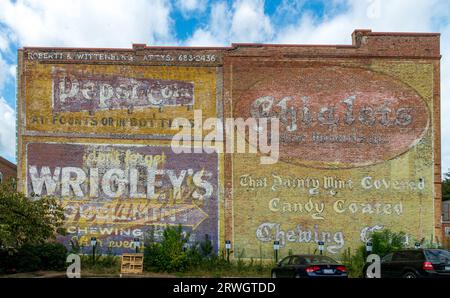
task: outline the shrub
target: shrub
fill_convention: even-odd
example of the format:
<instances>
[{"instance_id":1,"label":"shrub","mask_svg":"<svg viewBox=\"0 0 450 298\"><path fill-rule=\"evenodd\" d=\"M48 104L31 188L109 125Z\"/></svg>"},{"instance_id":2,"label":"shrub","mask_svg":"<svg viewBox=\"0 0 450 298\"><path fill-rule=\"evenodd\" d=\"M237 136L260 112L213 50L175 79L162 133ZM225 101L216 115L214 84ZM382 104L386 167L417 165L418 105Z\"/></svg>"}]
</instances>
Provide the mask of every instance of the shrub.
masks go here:
<instances>
[{"instance_id":1,"label":"shrub","mask_svg":"<svg viewBox=\"0 0 450 298\"><path fill-rule=\"evenodd\" d=\"M42 270L63 270L66 268L66 264L67 250L65 246L59 243L46 243L35 246L35 254L40 258Z\"/></svg>"},{"instance_id":2,"label":"shrub","mask_svg":"<svg viewBox=\"0 0 450 298\"><path fill-rule=\"evenodd\" d=\"M187 249L187 254L188 264L189 268L193 268L198 267L203 263L205 262L205 258L201 251L198 247L198 245L195 245L188 250Z\"/></svg>"},{"instance_id":3,"label":"shrub","mask_svg":"<svg viewBox=\"0 0 450 298\"><path fill-rule=\"evenodd\" d=\"M344 252L341 259L343 264L346 266L348 273L349 277L358 278L364 277L363 276L363 270L365 263L365 246L362 246L355 250L355 254L352 254L350 248Z\"/></svg>"},{"instance_id":4,"label":"shrub","mask_svg":"<svg viewBox=\"0 0 450 298\"><path fill-rule=\"evenodd\" d=\"M373 232L371 235L372 246L372 250L371 254L378 254L381 258L387 254L397 250L405 248L405 233L401 232L396 233L386 229L387 230ZM365 245L361 245L355 252L353 255L349 249L343 253L341 260L347 268L350 277L356 277L358 278L363 277L363 269L366 262L366 249Z\"/></svg>"},{"instance_id":5,"label":"shrub","mask_svg":"<svg viewBox=\"0 0 450 298\"><path fill-rule=\"evenodd\" d=\"M203 241L199 244L201 252L201 254L205 257L210 257L213 253L213 245L211 240L208 234L205 234L205 236L204 241Z\"/></svg>"},{"instance_id":6,"label":"shrub","mask_svg":"<svg viewBox=\"0 0 450 298\"><path fill-rule=\"evenodd\" d=\"M244 269L245 263L243 260L243 259L245 256L245 249L240 250L242 251L238 251L237 266L237 268L238 272L242 271Z\"/></svg>"},{"instance_id":7,"label":"shrub","mask_svg":"<svg viewBox=\"0 0 450 298\"><path fill-rule=\"evenodd\" d=\"M387 229L382 231L373 232L371 236L372 240L373 247L372 254L378 254L381 258L391 252L401 249L405 248L406 244L405 243L405 233L403 232L396 233Z\"/></svg>"},{"instance_id":8,"label":"shrub","mask_svg":"<svg viewBox=\"0 0 450 298\"><path fill-rule=\"evenodd\" d=\"M40 270L64 270L66 267L67 250L64 245L57 243L44 243L42 244L24 244L16 253L10 254L12 253L3 252L0 257L2 265L0 269L3 273L30 272Z\"/></svg>"},{"instance_id":9,"label":"shrub","mask_svg":"<svg viewBox=\"0 0 450 298\"><path fill-rule=\"evenodd\" d=\"M154 235L152 229L148 240L148 244L144 252L144 268L147 270L154 268L160 271L166 271L170 272L179 271L185 271L188 267L189 262L188 261L187 253L185 250L185 245L189 236L183 236L182 228L181 224L177 227L167 227L163 233L163 240L159 243L154 241Z\"/></svg>"}]
</instances>

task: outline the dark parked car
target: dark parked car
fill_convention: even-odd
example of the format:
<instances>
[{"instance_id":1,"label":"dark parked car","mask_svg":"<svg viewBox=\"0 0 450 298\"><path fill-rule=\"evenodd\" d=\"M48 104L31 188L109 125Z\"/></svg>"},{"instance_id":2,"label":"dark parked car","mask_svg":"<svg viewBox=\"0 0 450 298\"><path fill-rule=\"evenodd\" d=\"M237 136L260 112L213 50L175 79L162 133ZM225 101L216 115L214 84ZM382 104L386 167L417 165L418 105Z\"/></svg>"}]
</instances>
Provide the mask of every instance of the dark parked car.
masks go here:
<instances>
[{"instance_id":1,"label":"dark parked car","mask_svg":"<svg viewBox=\"0 0 450 298\"><path fill-rule=\"evenodd\" d=\"M381 259L381 278L414 278L437 277L450 277L450 252L439 249L411 249L407 250L402 250L391 253L388 254ZM367 268L369 264L364 267L364 276L367 277Z\"/></svg>"},{"instance_id":2,"label":"dark parked car","mask_svg":"<svg viewBox=\"0 0 450 298\"><path fill-rule=\"evenodd\" d=\"M273 268L271 272L272 278L310 278L325 277L348 278L346 267L329 257L320 255L292 255L283 259L278 263L277 267Z\"/></svg>"}]
</instances>

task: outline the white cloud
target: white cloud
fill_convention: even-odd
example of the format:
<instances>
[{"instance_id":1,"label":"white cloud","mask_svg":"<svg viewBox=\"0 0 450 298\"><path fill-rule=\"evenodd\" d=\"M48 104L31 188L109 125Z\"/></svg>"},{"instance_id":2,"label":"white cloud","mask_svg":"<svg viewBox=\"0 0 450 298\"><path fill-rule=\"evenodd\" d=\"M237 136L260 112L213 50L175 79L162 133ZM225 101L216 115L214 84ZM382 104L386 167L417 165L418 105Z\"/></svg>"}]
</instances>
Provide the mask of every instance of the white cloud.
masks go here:
<instances>
[{"instance_id":1,"label":"white cloud","mask_svg":"<svg viewBox=\"0 0 450 298\"><path fill-rule=\"evenodd\" d=\"M9 46L9 42L8 37L6 33L7 32L0 31L0 51L5 51L7 50Z\"/></svg>"},{"instance_id":2,"label":"white cloud","mask_svg":"<svg viewBox=\"0 0 450 298\"><path fill-rule=\"evenodd\" d=\"M206 28L200 28L196 30L191 38L186 41L186 45L199 46L221 46L225 45L229 42L232 13L226 2L219 2L212 5L209 24Z\"/></svg>"},{"instance_id":3,"label":"white cloud","mask_svg":"<svg viewBox=\"0 0 450 298\"><path fill-rule=\"evenodd\" d=\"M16 73L16 65L11 65L5 60L0 51L0 91L3 91L6 85L7 84L13 82L13 78L15 81Z\"/></svg>"},{"instance_id":4,"label":"white cloud","mask_svg":"<svg viewBox=\"0 0 450 298\"><path fill-rule=\"evenodd\" d=\"M99 0L93 1L89 0L71 1L49 0L44 1L36 0L19 0L15 2L1 0L0 5L0 21L9 27L22 46L59 46L82 47L130 47L132 43L174 43L171 30L173 24L170 18L171 4L164 0L147 1L143 0L124 1L118 0Z\"/></svg>"},{"instance_id":5,"label":"white cloud","mask_svg":"<svg viewBox=\"0 0 450 298\"><path fill-rule=\"evenodd\" d=\"M176 4L177 8L181 11L182 15L186 18L194 16L199 16L195 14L204 12L208 6L208 1L206 0L177 0Z\"/></svg>"},{"instance_id":6,"label":"white cloud","mask_svg":"<svg viewBox=\"0 0 450 298\"><path fill-rule=\"evenodd\" d=\"M309 14L299 14L299 21L295 24L289 24L279 30L275 41L281 43L324 44L336 44L343 43L347 44L351 42L351 38L350 34L357 28L367 28L376 31L417 31L419 32L432 30L432 18L438 11L436 8L439 1L435 0L417 0L408 2L401 0L393 0L389 1L377 0L359 1L361 0L349 0L347 3L348 9L342 13L330 17L326 15L324 19L319 22Z\"/></svg>"},{"instance_id":7,"label":"white cloud","mask_svg":"<svg viewBox=\"0 0 450 298\"><path fill-rule=\"evenodd\" d=\"M0 143L0 156L4 157L10 160L15 160L15 156L16 146L15 142L16 124L16 116L14 111L7 103L3 97L0 97Z\"/></svg>"},{"instance_id":8,"label":"white cloud","mask_svg":"<svg viewBox=\"0 0 450 298\"><path fill-rule=\"evenodd\" d=\"M9 75L15 79L17 74L17 65L10 65L9 68Z\"/></svg>"},{"instance_id":9,"label":"white cloud","mask_svg":"<svg viewBox=\"0 0 450 298\"><path fill-rule=\"evenodd\" d=\"M233 5L234 11L231 28L232 40L235 42L260 42L270 40L273 34L273 29L269 18L264 11L264 1L260 0L242 0L237 2Z\"/></svg>"},{"instance_id":10,"label":"white cloud","mask_svg":"<svg viewBox=\"0 0 450 298\"><path fill-rule=\"evenodd\" d=\"M226 2L218 2L212 5L211 11L210 20L207 26L198 29L194 32L192 37L185 42L188 45L216 46L220 45L225 46L233 42L265 42L272 38L274 31L269 16L264 13L264 1L260 0L242 0L234 3L230 8Z\"/></svg>"},{"instance_id":11,"label":"white cloud","mask_svg":"<svg viewBox=\"0 0 450 298\"><path fill-rule=\"evenodd\" d=\"M9 68L13 67L7 63L3 58L1 52L0 55L0 91L2 91L7 83L11 77L11 69Z\"/></svg>"}]
</instances>

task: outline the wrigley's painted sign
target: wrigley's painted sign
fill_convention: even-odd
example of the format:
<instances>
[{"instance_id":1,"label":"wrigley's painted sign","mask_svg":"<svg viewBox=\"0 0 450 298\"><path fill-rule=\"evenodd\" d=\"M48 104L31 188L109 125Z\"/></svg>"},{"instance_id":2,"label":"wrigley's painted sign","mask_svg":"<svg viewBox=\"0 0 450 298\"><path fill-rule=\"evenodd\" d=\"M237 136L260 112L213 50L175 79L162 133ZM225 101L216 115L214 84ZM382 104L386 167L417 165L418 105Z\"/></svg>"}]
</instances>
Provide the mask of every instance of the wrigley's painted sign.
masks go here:
<instances>
[{"instance_id":1,"label":"wrigley's painted sign","mask_svg":"<svg viewBox=\"0 0 450 298\"><path fill-rule=\"evenodd\" d=\"M60 198L65 210L66 226L70 234L65 238L67 242L72 236L82 237L92 230L107 231L114 226L133 231L139 230L142 235L151 227L168 225L181 225L193 235L193 242L197 236L201 239L207 233L217 245L218 229L217 223L218 209L218 176L217 171L218 163L217 154L174 154L168 146L112 146L88 144L71 144L31 143L26 146L28 151L27 168L27 193L33 197L52 196ZM100 239L108 243L122 240L126 235L105 234L99 234Z\"/></svg>"}]
</instances>

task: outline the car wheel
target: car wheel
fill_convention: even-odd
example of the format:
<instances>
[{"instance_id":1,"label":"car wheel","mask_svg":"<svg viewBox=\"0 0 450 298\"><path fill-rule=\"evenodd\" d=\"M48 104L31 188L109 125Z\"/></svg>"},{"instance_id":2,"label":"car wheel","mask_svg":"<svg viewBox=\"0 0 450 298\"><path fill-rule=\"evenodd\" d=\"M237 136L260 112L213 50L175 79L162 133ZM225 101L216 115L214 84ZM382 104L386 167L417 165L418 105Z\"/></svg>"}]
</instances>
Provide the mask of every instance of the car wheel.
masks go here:
<instances>
[{"instance_id":1,"label":"car wheel","mask_svg":"<svg viewBox=\"0 0 450 298\"><path fill-rule=\"evenodd\" d=\"M272 272L271 276L273 277L271 278L277 278L277 276L276 272Z\"/></svg>"},{"instance_id":2,"label":"car wheel","mask_svg":"<svg viewBox=\"0 0 450 298\"><path fill-rule=\"evenodd\" d=\"M404 273L403 278L417 278L417 275L413 272L409 271L409 272Z\"/></svg>"}]
</instances>

